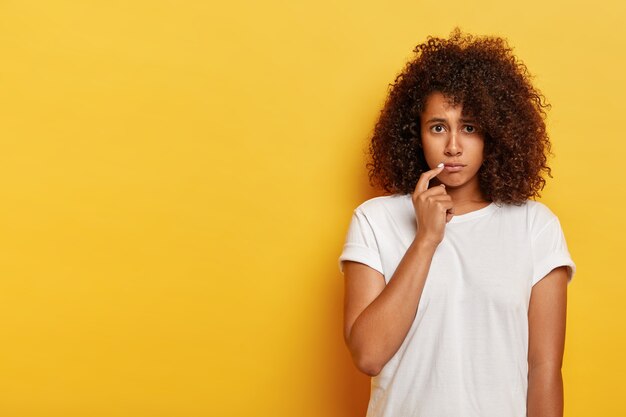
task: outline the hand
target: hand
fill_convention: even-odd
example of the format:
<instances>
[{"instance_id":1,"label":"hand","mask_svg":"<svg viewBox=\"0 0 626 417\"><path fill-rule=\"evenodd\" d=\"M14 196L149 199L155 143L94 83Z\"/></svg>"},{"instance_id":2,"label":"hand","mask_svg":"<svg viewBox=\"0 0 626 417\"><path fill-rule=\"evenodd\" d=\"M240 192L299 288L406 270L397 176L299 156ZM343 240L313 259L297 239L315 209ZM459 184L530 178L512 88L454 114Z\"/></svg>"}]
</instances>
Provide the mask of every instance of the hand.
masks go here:
<instances>
[{"instance_id":1,"label":"hand","mask_svg":"<svg viewBox=\"0 0 626 417\"><path fill-rule=\"evenodd\" d=\"M422 173L417 183L414 191L412 195L412 199L415 211L417 223L417 232L416 239L420 238L437 245L443 240L445 225L453 216L453 204L452 199L447 193L443 184L428 189L429 181L440 173L444 169L444 165L442 164L434 169Z\"/></svg>"}]
</instances>

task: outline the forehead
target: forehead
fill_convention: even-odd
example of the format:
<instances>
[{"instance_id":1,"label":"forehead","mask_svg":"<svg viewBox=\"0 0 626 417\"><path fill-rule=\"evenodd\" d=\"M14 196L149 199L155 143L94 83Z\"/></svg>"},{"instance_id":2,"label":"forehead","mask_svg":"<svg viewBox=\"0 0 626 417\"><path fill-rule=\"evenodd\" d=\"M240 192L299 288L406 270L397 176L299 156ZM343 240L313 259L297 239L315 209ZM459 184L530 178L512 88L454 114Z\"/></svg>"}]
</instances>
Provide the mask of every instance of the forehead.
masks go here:
<instances>
[{"instance_id":1,"label":"forehead","mask_svg":"<svg viewBox=\"0 0 626 417\"><path fill-rule=\"evenodd\" d=\"M469 116L463 107L463 103L455 103L453 98L445 95L439 91L435 91L427 96L423 108L422 115L435 115L433 114L443 115L448 114L454 116Z\"/></svg>"},{"instance_id":2,"label":"forehead","mask_svg":"<svg viewBox=\"0 0 626 417\"><path fill-rule=\"evenodd\" d=\"M433 117L437 114L443 117L447 114L448 117L454 117L473 120L473 121L480 122L480 116L476 114L471 106L465 106L463 100L443 93L439 91L435 91L426 96L420 115L421 120L427 116Z\"/></svg>"}]
</instances>

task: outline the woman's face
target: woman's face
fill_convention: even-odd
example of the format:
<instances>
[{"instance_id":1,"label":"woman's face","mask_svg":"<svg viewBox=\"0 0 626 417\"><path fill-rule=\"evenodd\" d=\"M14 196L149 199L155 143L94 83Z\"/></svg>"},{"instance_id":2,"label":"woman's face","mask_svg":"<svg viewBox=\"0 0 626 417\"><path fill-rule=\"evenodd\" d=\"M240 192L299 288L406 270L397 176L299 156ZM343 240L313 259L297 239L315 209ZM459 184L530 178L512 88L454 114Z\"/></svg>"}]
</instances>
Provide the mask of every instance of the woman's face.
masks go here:
<instances>
[{"instance_id":1,"label":"woman's face","mask_svg":"<svg viewBox=\"0 0 626 417\"><path fill-rule=\"evenodd\" d=\"M451 106L442 93L435 92L428 96L424 110L421 114L420 121L422 146L427 164L432 169L442 162L446 165L444 169L436 178L448 188L466 188L479 190L479 183L477 174L483 161L484 137L475 120L462 113L462 105Z\"/></svg>"}]
</instances>

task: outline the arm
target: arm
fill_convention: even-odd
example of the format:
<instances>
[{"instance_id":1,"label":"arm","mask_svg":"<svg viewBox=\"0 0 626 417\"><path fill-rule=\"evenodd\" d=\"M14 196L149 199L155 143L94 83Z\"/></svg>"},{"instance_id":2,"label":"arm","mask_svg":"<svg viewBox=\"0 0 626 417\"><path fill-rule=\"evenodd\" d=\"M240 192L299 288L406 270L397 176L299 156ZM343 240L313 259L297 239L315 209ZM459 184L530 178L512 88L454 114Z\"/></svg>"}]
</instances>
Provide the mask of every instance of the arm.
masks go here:
<instances>
[{"instance_id":1,"label":"arm","mask_svg":"<svg viewBox=\"0 0 626 417\"><path fill-rule=\"evenodd\" d=\"M567 282L568 276L566 266L561 266L553 270L533 286L529 308L529 352L528 361L529 365L528 382L527 417L563 417L563 383L561 371L564 350L566 319Z\"/></svg>"},{"instance_id":2,"label":"arm","mask_svg":"<svg viewBox=\"0 0 626 417\"><path fill-rule=\"evenodd\" d=\"M361 371L371 376L377 375L383 367L398 350L410 328L415 316L434 253L443 236L446 222L452 217L446 211L452 208L452 200L443 187L439 185L428 190L428 181L442 171L442 166L423 173L418 181L413 197L413 202L416 213L417 233L414 240L407 250L387 286L382 274L366 265L355 262L345 261L344 267L345 285L344 316L344 338L356 365Z\"/></svg>"},{"instance_id":3,"label":"arm","mask_svg":"<svg viewBox=\"0 0 626 417\"><path fill-rule=\"evenodd\" d=\"M358 369L371 376L376 376L401 345L414 319L436 245L416 239L408 249L397 268L393 277L387 286L382 274L366 265L346 260L344 267L345 283L344 338Z\"/></svg>"}]
</instances>

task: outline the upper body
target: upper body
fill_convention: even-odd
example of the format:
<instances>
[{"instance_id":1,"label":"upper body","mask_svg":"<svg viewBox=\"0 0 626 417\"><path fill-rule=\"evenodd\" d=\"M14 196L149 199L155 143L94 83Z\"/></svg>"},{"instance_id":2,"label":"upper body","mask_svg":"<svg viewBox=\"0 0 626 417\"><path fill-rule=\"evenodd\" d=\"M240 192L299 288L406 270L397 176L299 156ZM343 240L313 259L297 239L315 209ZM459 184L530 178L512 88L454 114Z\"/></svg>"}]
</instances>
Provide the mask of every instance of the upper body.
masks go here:
<instances>
[{"instance_id":1,"label":"upper body","mask_svg":"<svg viewBox=\"0 0 626 417\"><path fill-rule=\"evenodd\" d=\"M432 260L414 319L400 347L373 379L369 416L525 416L528 385L528 313L532 288L554 268L566 265L570 280L575 269L567 248L558 219L543 203L530 200L523 205L495 204L454 217L446 224L443 240L438 244ZM339 263L341 270L345 261L358 262L379 273L387 285L399 263L416 236L415 214L410 195L397 194L368 200L355 209Z\"/></svg>"},{"instance_id":2,"label":"upper body","mask_svg":"<svg viewBox=\"0 0 626 417\"><path fill-rule=\"evenodd\" d=\"M563 417L562 363L565 335L566 287L574 271L558 220L548 208L533 200L545 184L542 174L551 172L546 163L550 145L543 120L545 104L543 97L532 85L525 66L518 61L502 38L462 36L457 30L448 40L433 38L415 48L417 56L396 79L375 128L370 147L370 179L392 195L367 201L355 211L341 259L345 279L344 336L357 368L374 377L368 416L430 417L457 416Z\"/></svg>"}]
</instances>

